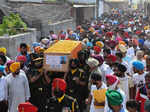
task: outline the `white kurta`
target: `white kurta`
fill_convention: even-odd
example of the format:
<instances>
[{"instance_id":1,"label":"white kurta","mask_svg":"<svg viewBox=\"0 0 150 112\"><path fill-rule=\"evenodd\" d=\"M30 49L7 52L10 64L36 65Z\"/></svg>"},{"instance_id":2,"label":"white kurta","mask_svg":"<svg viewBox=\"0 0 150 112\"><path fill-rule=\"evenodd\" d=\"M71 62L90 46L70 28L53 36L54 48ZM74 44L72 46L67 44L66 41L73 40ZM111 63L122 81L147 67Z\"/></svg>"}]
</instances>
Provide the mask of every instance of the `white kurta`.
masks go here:
<instances>
[{"instance_id":1,"label":"white kurta","mask_svg":"<svg viewBox=\"0 0 150 112\"><path fill-rule=\"evenodd\" d=\"M20 74L15 77L14 78L12 74L11 74L6 77L7 84L8 90L8 96L9 108L9 112L18 112L17 109L19 104L25 102L27 99L28 101L30 97L30 93L28 81L24 74L21 71Z\"/></svg>"},{"instance_id":2,"label":"white kurta","mask_svg":"<svg viewBox=\"0 0 150 112\"><path fill-rule=\"evenodd\" d=\"M93 97L92 100L90 107L90 112L104 112L104 109L96 109L94 106L94 99ZM96 85L91 85L91 92L92 98L93 96L93 91L96 90L97 90L97 89ZM105 83L102 83L101 89L100 87L99 90L102 89L107 89L107 85L106 87Z\"/></svg>"},{"instance_id":3,"label":"white kurta","mask_svg":"<svg viewBox=\"0 0 150 112\"><path fill-rule=\"evenodd\" d=\"M120 82L118 85L118 87L122 89L125 93L126 95L126 99L129 100L129 80L127 74L126 76L122 78L120 77L118 77L118 78Z\"/></svg>"},{"instance_id":4,"label":"white kurta","mask_svg":"<svg viewBox=\"0 0 150 112\"><path fill-rule=\"evenodd\" d=\"M106 75L111 74L113 74L113 72L112 72L110 67L108 67L110 66L104 63L99 67L99 68L102 74L102 82L103 80L105 84L106 82Z\"/></svg>"}]
</instances>

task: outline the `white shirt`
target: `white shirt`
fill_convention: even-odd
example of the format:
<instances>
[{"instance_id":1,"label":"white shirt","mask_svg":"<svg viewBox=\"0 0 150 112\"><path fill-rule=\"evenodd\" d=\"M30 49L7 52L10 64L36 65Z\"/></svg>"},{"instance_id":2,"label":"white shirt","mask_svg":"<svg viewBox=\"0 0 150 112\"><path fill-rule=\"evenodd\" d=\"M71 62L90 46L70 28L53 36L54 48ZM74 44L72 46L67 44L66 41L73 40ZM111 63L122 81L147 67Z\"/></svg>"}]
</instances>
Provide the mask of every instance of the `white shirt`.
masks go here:
<instances>
[{"instance_id":1,"label":"white shirt","mask_svg":"<svg viewBox=\"0 0 150 112\"><path fill-rule=\"evenodd\" d=\"M3 75L0 79L0 101L7 100L7 87L6 80L4 76Z\"/></svg>"},{"instance_id":2,"label":"white shirt","mask_svg":"<svg viewBox=\"0 0 150 112\"><path fill-rule=\"evenodd\" d=\"M146 40L144 43L144 46L147 46L145 47L150 48L150 40Z\"/></svg>"},{"instance_id":3,"label":"white shirt","mask_svg":"<svg viewBox=\"0 0 150 112\"><path fill-rule=\"evenodd\" d=\"M126 55L132 58L133 57L135 57L135 51L133 47L131 47L127 49L127 54Z\"/></svg>"},{"instance_id":4,"label":"white shirt","mask_svg":"<svg viewBox=\"0 0 150 112\"><path fill-rule=\"evenodd\" d=\"M113 72L109 66L110 65L108 65L104 63L99 67L99 68L102 74L102 82L103 80L106 84L106 75L111 74L113 74Z\"/></svg>"},{"instance_id":5,"label":"white shirt","mask_svg":"<svg viewBox=\"0 0 150 112\"><path fill-rule=\"evenodd\" d=\"M134 73L136 74L133 74L133 78L134 86L135 84L138 88L138 85L146 83L145 82L145 77L146 73L144 73L140 75L138 73Z\"/></svg>"},{"instance_id":6,"label":"white shirt","mask_svg":"<svg viewBox=\"0 0 150 112\"><path fill-rule=\"evenodd\" d=\"M127 97L127 100L129 100L129 82L128 84L129 79L127 75L124 76L126 77L121 78L123 77L118 77L118 78L120 82L118 85L118 87L122 89L125 93Z\"/></svg>"},{"instance_id":7,"label":"white shirt","mask_svg":"<svg viewBox=\"0 0 150 112\"><path fill-rule=\"evenodd\" d=\"M136 87L136 93L142 85L145 84L145 77L146 73L144 73L140 75L138 73L134 73L136 74L133 74L133 82Z\"/></svg>"}]
</instances>

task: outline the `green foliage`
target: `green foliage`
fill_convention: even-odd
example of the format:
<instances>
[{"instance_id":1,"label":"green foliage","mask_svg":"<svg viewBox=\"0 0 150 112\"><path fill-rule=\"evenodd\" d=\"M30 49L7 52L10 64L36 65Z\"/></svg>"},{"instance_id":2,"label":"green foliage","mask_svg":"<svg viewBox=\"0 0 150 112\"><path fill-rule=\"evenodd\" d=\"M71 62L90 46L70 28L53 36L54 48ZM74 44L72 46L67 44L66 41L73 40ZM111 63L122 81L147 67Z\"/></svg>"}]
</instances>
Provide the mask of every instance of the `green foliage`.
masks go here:
<instances>
[{"instance_id":1,"label":"green foliage","mask_svg":"<svg viewBox=\"0 0 150 112\"><path fill-rule=\"evenodd\" d=\"M27 26L22 20L19 15L20 14L16 14L12 13L8 16L4 16L2 24L0 24L0 36L3 36L4 34L15 35L19 33L24 32L27 30Z\"/></svg>"}]
</instances>

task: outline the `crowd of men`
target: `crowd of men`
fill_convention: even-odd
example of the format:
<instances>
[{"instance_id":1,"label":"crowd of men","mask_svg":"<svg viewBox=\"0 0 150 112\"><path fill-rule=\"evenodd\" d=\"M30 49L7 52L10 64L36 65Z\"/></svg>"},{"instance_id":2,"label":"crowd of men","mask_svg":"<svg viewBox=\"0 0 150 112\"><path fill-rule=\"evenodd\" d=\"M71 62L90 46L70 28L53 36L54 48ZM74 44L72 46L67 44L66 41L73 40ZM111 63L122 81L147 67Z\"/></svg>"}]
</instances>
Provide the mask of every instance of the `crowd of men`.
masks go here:
<instances>
[{"instance_id":1,"label":"crowd of men","mask_svg":"<svg viewBox=\"0 0 150 112\"><path fill-rule=\"evenodd\" d=\"M38 42L34 42L30 47L25 43L21 43L18 49L15 60L11 60L7 55L7 51L4 46L0 47L0 112L72 112L142 112L150 112L150 31L149 18L145 16L139 11L127 12L117 9L113 9L111 14L105 14L93 22L85 21L73 31L72 29L68 29L67 32L61 31L57 36L52 30L47 38L43 38ZM68 72L64 73L44 70L43 65L44 51L55 43L60 40L77 41L82 41L82 50L78 52L78 59L70 59L69 64Z\"/></svg>"}]
</instances>

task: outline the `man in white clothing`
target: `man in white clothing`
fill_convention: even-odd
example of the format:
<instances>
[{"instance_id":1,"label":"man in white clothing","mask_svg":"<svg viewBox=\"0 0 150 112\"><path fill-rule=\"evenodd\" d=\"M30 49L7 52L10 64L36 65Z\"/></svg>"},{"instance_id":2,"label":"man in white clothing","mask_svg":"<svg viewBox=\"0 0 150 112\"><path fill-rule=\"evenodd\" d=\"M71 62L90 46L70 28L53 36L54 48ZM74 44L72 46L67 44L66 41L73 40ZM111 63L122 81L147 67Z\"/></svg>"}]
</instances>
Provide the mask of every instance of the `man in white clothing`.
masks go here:
<instances>
[{"instance_id":1,"label":"man in white clothing","mask_svg":"<svg viewBox=\"0 0 150 112\"><path fill-rule=\"evenodd\" d=\"M90 103L90 112L104 112L105 100L105 94L107 87L103 81L102 82L102 78L101 75L97 74L98 73L93 73L91 76L91 83L92 81L91 90L91 94L90 94L88 99L87 102L89 105Z\"/></svg>"},{"instance_id":2,"label":"man in white clothing","mask_svg":"<svg viewBox=\"0 0 150 112\"><path fill-rule=\"evenodd\" d=\"M26 77L25 78L25 74L22 73L24 72L20 72L20 63L18 62L14 62L14 63L10 65L10 70L12 73L6 77L7 84L8 90L8 100L9 106L8 104L9 112L17 112L17 108L19 104L24 102L28 101L30 97L30 93L28 81Z\"/></svg>"},{"instance_id":3,"label":"man in white clothing","mask_svg":"<svg viewBox=\"0 0 150 112\"><path fill-rule=\"evenodd\" d=\"M108 90L115 90L121 93L122 97L123 97L123 101L122 104L123 108L126 108L126 93L125 95L124 91L121 90L118 86L118 85L120 82L117 76L113 75L106 75L106 79ZM111 110L108 105L107 98L106 98L104 112L111 112Z\"/></svg>"}]
</instances>

